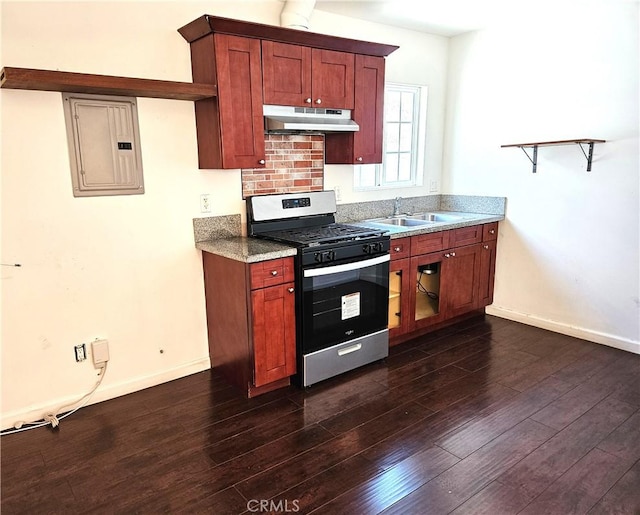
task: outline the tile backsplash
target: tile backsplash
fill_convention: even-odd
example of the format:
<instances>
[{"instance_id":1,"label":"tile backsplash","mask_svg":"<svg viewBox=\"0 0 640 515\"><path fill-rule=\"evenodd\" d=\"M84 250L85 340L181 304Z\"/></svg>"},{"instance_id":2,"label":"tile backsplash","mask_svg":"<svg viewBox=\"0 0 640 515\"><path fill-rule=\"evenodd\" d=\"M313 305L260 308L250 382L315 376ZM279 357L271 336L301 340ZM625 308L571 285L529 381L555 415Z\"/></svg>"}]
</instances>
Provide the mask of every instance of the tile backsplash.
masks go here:
<instances>
[{"instance_id":1,"label":"tile backsplash","mask_svg":"<svg viewBox=\"0 0 640 515\"><path fill-rule=\"evenodd\" d=\"M242 194L243 198L253 195L262 194L319 191L323 190L324 156L324 136L320 134L276 134L270 133L265 135L266 164L264 169L242 169Z\"/></svg>"}]
</instances>

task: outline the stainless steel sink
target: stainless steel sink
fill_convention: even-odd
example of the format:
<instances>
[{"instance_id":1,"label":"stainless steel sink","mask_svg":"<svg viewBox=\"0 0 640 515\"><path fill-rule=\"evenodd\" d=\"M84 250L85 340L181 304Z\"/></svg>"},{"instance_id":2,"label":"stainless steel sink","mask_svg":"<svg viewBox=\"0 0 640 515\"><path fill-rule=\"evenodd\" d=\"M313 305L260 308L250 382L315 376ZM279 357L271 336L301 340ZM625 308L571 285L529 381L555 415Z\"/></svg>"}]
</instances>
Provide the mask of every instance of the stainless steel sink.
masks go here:
<instances>
[{"instance_id":1,"label":"stainless steel sink","mask_svg":"<svg viewBox=\"0 0 640 515\"><path fill-rule=\"evenodd\" d=\"M418 213L410 215L409 214L389 217L365 220L366 222L384 225L390 225L398 227L408 227L406 228L425 226L437 223L454 223L464 220L469 217L463 213L451 212L453 213L443 212L427 212L425 213Z\"/></svg>"},{"instance_id":2,"label":"stainless steel sink","mask_svg":"<svg viewBox=\"0 0 640 515\"><path fill-rule=\"evenodd\" d=\"M432 222L454 222L459 221L464 219L465 217L461 215L444 213L419 213L421 214L410 215L409 218L416 220Z\"/></svg>"},{"instance_id":3,"label":"stainless steel sink","mask_svg":"<svg viewBox=\"0 0 640 515\"><path fill-rule=\"evenodd\" d=\"M403 226L410 226L408 227L427 225L434 222L432 221L414 218L404 217L393 217L391 218L367 220L370 222L386 225Z\"/></svg>"}]
</instances>

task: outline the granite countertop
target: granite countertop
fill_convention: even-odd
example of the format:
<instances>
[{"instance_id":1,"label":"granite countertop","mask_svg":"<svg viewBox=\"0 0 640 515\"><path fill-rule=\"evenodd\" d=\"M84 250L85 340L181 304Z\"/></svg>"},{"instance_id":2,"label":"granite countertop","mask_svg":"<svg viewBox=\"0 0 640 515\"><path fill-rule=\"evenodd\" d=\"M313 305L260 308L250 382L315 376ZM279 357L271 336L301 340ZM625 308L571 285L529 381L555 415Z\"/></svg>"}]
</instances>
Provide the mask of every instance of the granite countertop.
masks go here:
<instances>
[{"instance_id":1,"label":"granite countertop","mask_svg":"<svg viewBox=\"0 0 640 515\"><path fill-rule=\"evenodd\" d=\"M292 256L297 255L297 249L293 247L256 238L239 236L237 237L221 238L198 242L195 244L197 249L224 257L247 263L251 263Z\"/></svg>"},{"instance_id":2,"label":"granite countertop","mask_svg":"<svg viewBox=\"0 0 640 515\"><path fill-rule=\"evenodd\" d=\"M436 232L470 226L505 220L504 215L458 212L438 211L438 213L460 215L460 220L453 221L433 222L424 225L412 226L397 226L377 223L372 221L351 222L352 224L367 227L382 229L389 233L391 239L394 239Z\"/></svg>"},{"instance_id":3,"label":"granite countertop","mask_svg":"<svg viewBox=\"0 0 640 515\"><path fill-rule=\"evenodd\" d=\"M389 199L369 202L337 205L336 222L379 229L390 235L391 239L401 238L505 220L506 197L498 197L455 195L428 196L412 197L401 199L401 211L416 213L440 213L459 216L456 220L444 221L436 221L416 226L399 226L377 223L371 219L389 217L395 206L394 200ZM288 245L255 238L241 236L241 214L194 219L194 235L197 249L224 257L247 263L252 263L297 255L297 248Z\"/></svg>"},{"instance_id":4,"label":"granite countertop","mask_svg":"<svg viewBox=\"0 0 640 515\"><path fill-rule=\"evenodd\" d=\"M298 253L296 248L285 244L249 237L238 236L234 237L218 238L195 243L197 249L224 257L247 263L251 263L286 257L294 256ZM453 222L434 222L421 226L413 227L395 226L364 221L360 222L350 222L351 224L385 230L393 239L435 232L504 220L505 216L471 213L459 213L466 218Z\"/></svg>"}]
</instances>

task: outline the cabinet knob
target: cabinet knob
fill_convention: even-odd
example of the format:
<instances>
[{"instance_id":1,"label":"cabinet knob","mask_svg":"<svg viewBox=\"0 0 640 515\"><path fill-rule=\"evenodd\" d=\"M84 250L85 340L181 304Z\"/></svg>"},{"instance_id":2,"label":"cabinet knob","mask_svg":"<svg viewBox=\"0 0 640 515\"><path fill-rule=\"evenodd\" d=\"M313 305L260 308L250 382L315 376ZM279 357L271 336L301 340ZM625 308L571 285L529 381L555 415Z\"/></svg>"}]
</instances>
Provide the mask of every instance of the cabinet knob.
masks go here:
<instances>
[{"instance_id":1,"label":"cabinet knob","mask_svg":"<svg viewBox=\"0 0 640 515\"><path fill-rule=\"evenodd\" d=\"M454 257L456 256L456 253L455 252L451 252L451 256Z\"/></svg>"},{"instance_id":2,"label":"cabinet knob","mask_svg":"<svg viewBox=\"0 0 640 515\"><path fill-rule=\"evenodd\" d=\"M451 257L450 253L446 253L445 252L444 257L447 258Z\"/></svg>"},{"instance_id":3,"label":"cabinet knob","mask_svg":"<svg viewBox=\"0 0 640 515\"><path fill-rule=\"evenodd\" d=\"M294 292L294 288L293 287L289 287L288 290L289 293L293 293Z\"/></svg>"},{"instance_id":4,"label":"cabinet knob","mask_svg":"<svg viewBox=\"0 0 640 515\"><path fill-rule=\"evenodd\" d=\"M305 101L305 103L309 103L309 105L312 101L312 99L310 98L306 98Z\"/></svg>"},{"instance_id":5,"label":"cabinet knob","mask_svg":"<svg viewBox=\"0 0 640 515\"><path fill-rule=\"evenodd\" d=\"M361 162L363 161L363 157L359 156L361 157L357 157L356 160L356 161Z\"/></svg>"},{"instance_id":6,"label":"cabinet knob","mask_svg":"<svg viewBox=\"0 0 640 515\"><path fill-rule=\"evenodd\" d=\"M321 104L322 102L323 101L319 98L315 100L316 105L317 104Z\"/></svg>"},{"instance_id":7,"label":"cabinet knob","mask_svg":"<svg viewBox=\"0 0 640 515\"><path fill-rule=\"evenodd\" d=\"M401 251L401 247L394 247L394 251L396 252L400 252Z\"/></svg>"},{"instance_id":8,"label":"cabinet knob","mask_svg":"<svg viewBox=\"0 0 640 515\"><path fill-rule=\"evenodd\" d=\"M494 229L490 229L492 230L489 230L490 235L491 234L495 234L495 230Z\"/></svg>"},{"instance_id":9,"label":"cabinet knob","mask_svg":"<svg viewBox=\"0 0 640 515\"><path fill-rule=\"evenodd\" d=\"M262 159L257 162L261 165L264 165L265 164L265 160L263 159Z\"/></svg>"},{"instance_id":10,"label":"cabinet knob","mask_svg":"<svg viewBox=\"0 0 640 515\"><path fill-rule=\"evenodd\" d=\"M274 271L271 271L271 275L273 276L277 276L278 272L276 270L272 270Z\"/></svg>"},{"instance_id":11,"label":"cabinet knob","mask_svg":"<svg viewBox=\"0 0 640 515\"><path fill-rule=\"evenodd\" d=\"M483 245L484 249L488 249L487 250L489 249L489 245Z\"/></svg>"}]
</instances>

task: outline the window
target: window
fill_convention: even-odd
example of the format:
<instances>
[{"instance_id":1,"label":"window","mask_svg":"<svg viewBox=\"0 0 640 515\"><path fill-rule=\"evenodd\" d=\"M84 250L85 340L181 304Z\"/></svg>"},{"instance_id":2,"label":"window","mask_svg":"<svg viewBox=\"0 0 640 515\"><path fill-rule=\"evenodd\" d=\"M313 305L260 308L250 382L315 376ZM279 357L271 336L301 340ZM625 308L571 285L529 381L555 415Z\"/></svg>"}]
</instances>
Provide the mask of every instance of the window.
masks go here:
<instances>
[{"instance_id":1,"label":"window","mask_svg":"<svg viewBox=\"0 0 640 515\"><path fill-rule=\"evenodd\" d=\"M382 164L361 165L355 167L354 186L357 189L388 188L407 187L421 184L424 158L424 127L426 123L426 113L427 87L397 84L385 84L383 160Z\"/></svg>"}]
</instances>

